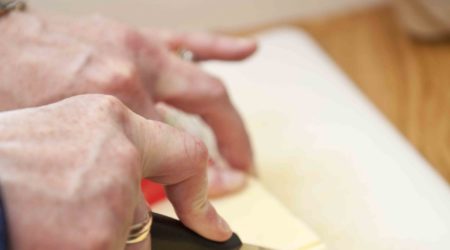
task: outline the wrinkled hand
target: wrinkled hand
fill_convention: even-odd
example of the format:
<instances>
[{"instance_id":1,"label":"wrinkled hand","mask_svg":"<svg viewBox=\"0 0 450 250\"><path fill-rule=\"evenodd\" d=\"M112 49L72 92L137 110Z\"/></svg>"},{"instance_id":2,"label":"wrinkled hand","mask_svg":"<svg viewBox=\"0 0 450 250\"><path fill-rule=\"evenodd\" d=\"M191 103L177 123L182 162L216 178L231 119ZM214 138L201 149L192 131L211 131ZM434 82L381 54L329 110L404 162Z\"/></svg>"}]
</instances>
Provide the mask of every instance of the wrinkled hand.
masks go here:
<instances>
[{"instance_id":1,"label":"wrinkled hand","mask_svg":"<svg viewBox=\"0 0 450 250\"><path fill-rule=\"evenodd\" d=\"M89 93L100 93L114 95L135 112L149 119L160 119L155 103L164 102L184 111L200 115L213 130L222 156L226 159L226 166L212 169L220 172L214 180L222 183L219 189L215 188L214 193L219 194L239 186L235 183L244 180L241 173L237 171L225 171L231 167L238 170L250 171L252 166L252 154L248 137L241 118L229 99L226 89L220 80L204 72L191 62L183 61L174 55L173 50L182 47L193 51L197 60L217 59L228 60L237 60L245 58L254 52L256 46L254 42L240 39L234 39L201 33L193 34L177 34L169 32L145 30L139 31L113 21L97 16L74 21L65 19L44 18L32 13L12 13L0 21L1 38L0 43L0 110L5 110L36 106L51 103L75 95ZM223 185L224 179L235 177L233 186Z\"/></svg>"},{"instance_id":2,"label":"wrinkled hand","mask_svg":"<svg viewBox=\"0 0 450 250\"><path fill-rule=\"evenodd\" d=\"M160 122L147 120L130 111L115 97L101 95L83 95L64 100L47 106L0 113L0 181L8 218L10 240L12 249L123 249L130 224L144 221L148 210L140 189L140 178L147 178L165 185L167 194L182 222L191 229L208 238L220 241L230 237L232 232L206 199L206 167L208 156L204 143L189 135ZM150 238L146 242L132 245L132 249L149 249Z\"/></svg>"}]
</instances>

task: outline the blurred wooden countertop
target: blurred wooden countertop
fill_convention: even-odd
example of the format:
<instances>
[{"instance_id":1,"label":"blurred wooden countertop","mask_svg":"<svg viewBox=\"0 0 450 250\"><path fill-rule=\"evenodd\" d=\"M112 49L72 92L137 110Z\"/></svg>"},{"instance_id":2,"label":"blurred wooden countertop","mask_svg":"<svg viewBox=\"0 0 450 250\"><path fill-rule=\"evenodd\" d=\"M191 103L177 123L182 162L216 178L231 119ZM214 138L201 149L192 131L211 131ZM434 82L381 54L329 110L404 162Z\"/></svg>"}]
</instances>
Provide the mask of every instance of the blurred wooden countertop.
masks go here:
<instances>
[{"instance_id":1,"label":"blurred wooden countertop","mask_svg":"<svg viewBox=\"0 0 450 250\"><path fill-rule=\"evenodd\" d=\"M270 25L253 30L247 30L238 34L246 34L280 25L293 25L304 29L310 33L323 48L370 99L425 157L450 184L450 40L445 43L424 43L411 39L401 27L391 9L387 7L377 7L372 9L362 10L344 15L318 18L314 20L286 22Z\"/></svg>"}]
</instances>

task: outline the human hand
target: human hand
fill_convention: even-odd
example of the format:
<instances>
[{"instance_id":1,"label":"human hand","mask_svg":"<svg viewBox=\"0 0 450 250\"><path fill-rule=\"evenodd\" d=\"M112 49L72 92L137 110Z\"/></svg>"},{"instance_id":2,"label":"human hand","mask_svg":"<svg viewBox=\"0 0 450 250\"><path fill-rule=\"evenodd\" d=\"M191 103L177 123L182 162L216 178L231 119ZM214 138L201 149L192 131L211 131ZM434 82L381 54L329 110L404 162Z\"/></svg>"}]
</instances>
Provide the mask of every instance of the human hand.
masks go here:
<instances>
[{"instance_id":1,"label":"human hand","mask_svg":"<svg viewBox=\"0 0 450 250\"><path fill-rule=\"evenodd\" d=\"M231 237L231 230L206 199L206 169L208 154L204 143L190 135L160 122L148 120L132 112L114 97L101 95L80 95L47 106L0 113L0 178L8 219L10 240L14 249L124 249L129 225L141 222L147 216L148 208L140 190L140 179L147 178L165 185L167 195L182 222L197 233L212 240L222 241ZM149 249L150 239L142 243L128 245L127 249Z\"/></svg>"},{"instance_id":2,"label":"human hand","mask_svg":"<svg viewBox=\"0 0 450 250\"><path fill-rule=\"evenodd\" d=\"M220 80L204 72L193 63L184 61L174 55L173 50L182 47L193 51L197 60L219 59L224 60L239 60L245 58L254 52L256 46L254 42L205 34L180 34L163 31L136 30L116 22L97 16L76 21L64 19L41 17L33 13L11 13L0 21L2 36L0 40L0 104L0 110L4 110L35 106L51 103L75 95L89 93L101 93L114 95L135 112L149 119L161 119L155 107L155 103L164 102L184 111L199 115L213 130L217 140L220 153L226 160L227 165L213 170L220 170L211 184L215 194L225 193L243 185L244 180L242 172L230 170L230 168L250 172L252 167L252 154L249 139L240 116L232 104L225 88Z\"/></svg>"}]
</instances>

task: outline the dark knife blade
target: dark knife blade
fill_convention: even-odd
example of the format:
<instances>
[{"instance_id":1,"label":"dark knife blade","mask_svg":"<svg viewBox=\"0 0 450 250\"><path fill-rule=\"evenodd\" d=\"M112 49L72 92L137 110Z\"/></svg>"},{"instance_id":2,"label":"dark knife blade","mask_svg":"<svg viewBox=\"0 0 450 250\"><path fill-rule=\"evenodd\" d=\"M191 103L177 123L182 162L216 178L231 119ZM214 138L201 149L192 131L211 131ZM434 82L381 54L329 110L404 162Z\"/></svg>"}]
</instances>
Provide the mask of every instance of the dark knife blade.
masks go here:
<instances>
[{"instance_id":1,"label":"dark knife blade","mask_svg":"<svg viewBox=\"0 0 450 250\"><path fill-rule=\"evenodd\" d=\"M209 240L202 237L183 225L180 221L174 219L157 213L153 213L153 220L151 230L151 238L152 250L270 250L270 249L244 244L241 241L237 235L233 233L232 237L228 240L224 242L218 242Z\"/></svg>"}]
</instances>

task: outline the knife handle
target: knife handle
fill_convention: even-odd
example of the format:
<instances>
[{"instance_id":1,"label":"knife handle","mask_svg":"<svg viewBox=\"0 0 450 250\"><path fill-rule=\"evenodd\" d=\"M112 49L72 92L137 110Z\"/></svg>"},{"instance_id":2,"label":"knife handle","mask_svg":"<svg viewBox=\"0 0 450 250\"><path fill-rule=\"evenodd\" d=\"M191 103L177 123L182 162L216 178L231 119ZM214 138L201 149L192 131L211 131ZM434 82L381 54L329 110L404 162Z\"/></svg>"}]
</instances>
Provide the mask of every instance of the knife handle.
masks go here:
<instances>
[{"instance_id":1,"label":"knife handle","mask_svg":"<svg viewBox=\"0 0 450 250\"><path fill-rule=\"evenodd\" d=\"M185 226L179 221L169 217L156 213L152 213L153 219L151 229L151 240L152 250L229 250L236 250L241 249L242 243L238 236L234 233L230 239L224 242L218 242L206 239L191 230Z\"/></svg>"}]
</instances>

